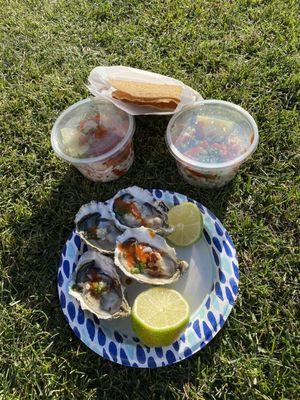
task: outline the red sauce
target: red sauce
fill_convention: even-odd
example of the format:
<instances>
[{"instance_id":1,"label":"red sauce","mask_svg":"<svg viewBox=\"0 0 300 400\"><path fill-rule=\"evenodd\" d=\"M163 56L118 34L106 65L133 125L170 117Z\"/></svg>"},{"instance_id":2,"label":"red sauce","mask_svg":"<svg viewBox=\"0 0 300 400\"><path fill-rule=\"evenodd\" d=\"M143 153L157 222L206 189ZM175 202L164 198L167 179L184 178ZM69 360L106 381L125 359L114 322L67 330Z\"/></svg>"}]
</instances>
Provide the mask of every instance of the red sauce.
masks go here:
<instances>
[{"instance_id":1,"label":"red sauce","mask_svg":"<svg viewBox=\"0 0 300 400\"><path fill-rule=\"evenodd\" d=\"M118 212L125 213L129 213L131 214L138 220L142 223L143 223L143 219L141 214L138 208L134 202L129 203L125 202L122 198L117 198L115 201L115 205L118 211Z\"/></svg>"},{"instance_id":2,"label":"red sauce","mask_svg":"<svg viewBox=\"0 0 300 400\"><path fill-rule=\"evenodd\" d=\"M102 280L102 277L98 272L96 268L91 268L89 271L88 275L90 279L90 290L92 295L96 297L97 297L102 293L99 293L99 286L98 288L99 282L103 281ZM108 291L112 289L114 286L114 281L112 281L110 285L106 285L102 290Z\"/></svg>"},{"instance_id":3,"label":"red sauce","mask_svg":"<svg viewBox=\"0 0 300 400\"><path fill-rule=\"evenodd\" d=\"M100 114L90 115L79 123L80 134L78 140L79 148L82 148L81 157L95 157L106 153L113 149L123 138L128 129L129 122L125 117L117 113L112 118L108 124L107 119Z\"/></svg>"},{"instance_id":4,"label":"red sauce","mask_svg":"<svg viewBox=\"0 0 300 400\"><path fill-rule=\"evenodd\" d=\"M123 252L124 256L125 259L126 257L127 262L130 267L135 267L136 262L141 262L147 264L152 263L150 264L155 264L158 259L157 255L155 251L149 252L144 252L144 249L149 246L139 243L137 243L132 241L128 241L122 244L119 244L119 249Z\"/></svg>"},{"instance_id":5,"label":"red sauce","mask_svg":"<svg viewBox=\"0 0 300 400\"><path fill-rule=\"evenodd\" d=\"M88 228L88 234L91 236L97 236L97 227L96 226Z\"/></svg>"},{"instance_id":6,"label":"red sauce","mask_svg":"<svg viewBox=\"0 0 300 400\"><path fill-rule=\"evenodd\" d=\"M99 282L101 281L101 277L98 273L96 268L90 268L89 273L88 273L91 277L91 283L95 282Z\"/></svg>"}]
</instances>

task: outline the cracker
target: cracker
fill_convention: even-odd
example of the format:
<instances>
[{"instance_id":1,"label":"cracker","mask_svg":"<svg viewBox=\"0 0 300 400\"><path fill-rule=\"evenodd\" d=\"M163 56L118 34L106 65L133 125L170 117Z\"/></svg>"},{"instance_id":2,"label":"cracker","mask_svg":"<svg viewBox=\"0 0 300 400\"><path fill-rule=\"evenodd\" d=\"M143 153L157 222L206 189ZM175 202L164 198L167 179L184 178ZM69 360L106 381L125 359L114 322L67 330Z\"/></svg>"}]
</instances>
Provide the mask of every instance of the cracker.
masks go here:
<instances>
[{"instance_id":1,"label":"cracker","mask_svg":"<svg viewBox=\"0 0 300 400\"><path fill-rule=\"evenodd\" d=\"M168 103L173 102L177 104L179 103L179 101L172 98L142 98L134 96L131 96L130 94L123 92L119 90L115 90L112 94L112 97L121 100L127 100L133 102L148 103L146 102L157 103Z\"/></svg>"},{"instance_id":2,"label":"cracker","mask_svg":"<svg viewBox=\"0 0 300 400\"><path fill-rule=\"evenodd\" d=\"M151 101L145 102L146 101L141 102L135 99L133 100L123 99L124 103L128 103L132 104L137 105L148 107L152 107L163 111L174 111L178 105L179 104L173 101L165 102L156 102L158 101L152 102Z\"/></svg>"},{"instance_id":3,"label":"cracker","mask_svg":"<svg viewBox=\"0 0 300 400\"><path fill-rule=\"evenodd\" d=\"M116 79L112 79L108 81L111 86L116 89L131 96L136 98L149 99L159 99L163 98L172 99L179 102L180 100L180 96L182 91L182 87L178 85L172 84L162 84L154 83L140 82L125 80Z\"/></svg>"}]
</instances>

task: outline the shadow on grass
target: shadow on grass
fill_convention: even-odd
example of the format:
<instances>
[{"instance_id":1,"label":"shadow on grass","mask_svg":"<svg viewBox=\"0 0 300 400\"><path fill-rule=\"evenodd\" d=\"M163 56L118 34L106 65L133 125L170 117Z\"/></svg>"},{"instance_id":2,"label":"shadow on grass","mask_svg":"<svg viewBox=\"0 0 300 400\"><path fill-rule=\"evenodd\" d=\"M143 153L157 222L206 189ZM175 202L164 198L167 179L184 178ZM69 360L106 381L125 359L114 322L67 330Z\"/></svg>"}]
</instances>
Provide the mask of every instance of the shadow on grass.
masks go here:
<instances>
[{"instance_id":1,"label":"shadow on grass","mask_svg":"<svg viewBox=\"0 0 300 400\"><path fill-rule=\"evenodd\" d=\"M149 188L163 188L180 192L200 201L214 211L221 220L225 213L232 188L230 184L224 189L213 191L204 191L190 186L184 182L178 174L175 164L167 150L161 132L165 132L168 118L157 118L154 124L154 118L139 119L135 140L136 161L128 174L116 182L101 184L96 184L85 179L74 167L69 167L57 185L52 187L52 191L43 204L32 204L33 211L31 217L22 221L11 221L12 228L15 232L17 253L14 262L16 267L11 269L12 291L17 299L31 309L39 309L45 317L41 322L44 331L49 333L53 344L48 353L50 357L56 355L54 363L59 368L60 357L67 359L69 372L79 368L86 381L87 387L98 387L99 379L102 385L98 393L105 391L107 398L112 398L119 393L121 397L125 392L132 393L142 389L145 398L151 398L154 392L168 399L168 387L171 386L180 392L185 385L196 380L198 371L213 362L214 353L219 347L223 331L203 350L188 360L167 368L161 368L157 370L142 370L126 368L104 360L80 343L66 323L58 301L56 277L61 250L73 227L74 216L81 205L93 199L104 200L111 197L119 189L134 184ZM83 384L82 380L78 377L77 385Z\"/></svg>"}]
</instances>

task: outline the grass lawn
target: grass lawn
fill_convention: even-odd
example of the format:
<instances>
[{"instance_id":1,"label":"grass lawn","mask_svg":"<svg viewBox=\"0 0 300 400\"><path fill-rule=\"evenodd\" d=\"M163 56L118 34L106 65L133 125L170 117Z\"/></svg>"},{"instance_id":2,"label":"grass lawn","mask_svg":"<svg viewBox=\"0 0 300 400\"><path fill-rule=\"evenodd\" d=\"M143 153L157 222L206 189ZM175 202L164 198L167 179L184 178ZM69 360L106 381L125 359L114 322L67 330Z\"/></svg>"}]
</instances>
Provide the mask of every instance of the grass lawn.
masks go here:
<instances>
[{"instance_id":1,"label":"grass lawn","mask_svg":"<svg viewBox=\"0 0 300 400\"><path fill-rule=\"evenodd\" d=\"M155 1L8 1L2 0L0 13L2 40L0 119L1 133L1 202L0 377L0 399L138 399L296 399L299 394L299 353L297 349L299 330L296 232L299 219L299 183L297 154L299 150L299 116L296 109L299 84L299 59L297 55L297 1L287 0L263 1L193 0ZM74 216L80 205L93 199L104 200L121 188L132 184L176 190L200 201L217 214L231 234L238 250L241 280L238 301L224 328L206 348L188 360L167 368L152 370L129 369L101 359L78 340L67 324L58 303L56 277L61 248L72 230ZM257 121L261 140L257 151L233 182L222 190L206 191L191 187L180 178L164 143L167 117L138 117L135 138L136 161L128 174L114 183L96 184L84 179L80 173L57 158L51 150L50 131L58 113L76 101L88 96L86 86L88 73L94 66L120 64L151 70L178 78L199 91L204 97L232 101L247 109Z\"/></svg>"}]
</instances>

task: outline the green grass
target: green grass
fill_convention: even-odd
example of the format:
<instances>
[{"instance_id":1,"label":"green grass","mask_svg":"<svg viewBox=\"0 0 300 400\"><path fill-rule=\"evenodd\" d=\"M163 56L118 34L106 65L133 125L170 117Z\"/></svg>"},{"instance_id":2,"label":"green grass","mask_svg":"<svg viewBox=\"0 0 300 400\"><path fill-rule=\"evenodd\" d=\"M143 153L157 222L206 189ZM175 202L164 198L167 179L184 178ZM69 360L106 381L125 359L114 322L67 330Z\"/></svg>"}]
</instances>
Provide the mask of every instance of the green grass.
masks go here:
<instances>
[{"instance_id":1,"label":"green grass","mask_svg":"<svg viewBox=\"0 0 300 400\"><path fill-rule=\"evenodd\" d=\"M296 109L299 84L299 59L297 55L297 1L259 1L194 1L190 0L158 1L1 1L1 42L2 46L0 115L1 137L1 220L0 387L0 399L195 399L297 399L299 391L299 314L297 310L299 295L296 234L299 227L299 157L299 116ZM73 218L80 205L92 199L104 200L121 188L132 184L176 190L201 201L216 213L232 235L239 254L241 281L238 301L224 328L208 346L188 360L167 368L155 370L135 370L112 364L93 353L74 336L63 317L57 298L56 275L61 248L73 227ZM50 129L60 111L88 94L85 84L90 70L97 65L115 65L120 64L147 69L180 79L197 90L206 98L224 99L241 105L256 118L260 133L260 142L256 152L230 185L220 190L206 191L192 187L182 181L163 142L168 117L138 118L135 139L136 160L129 173L114 183L95 184L86 180L74 169L56 158L51 149Z\"/></svg>"}]
</instances>

